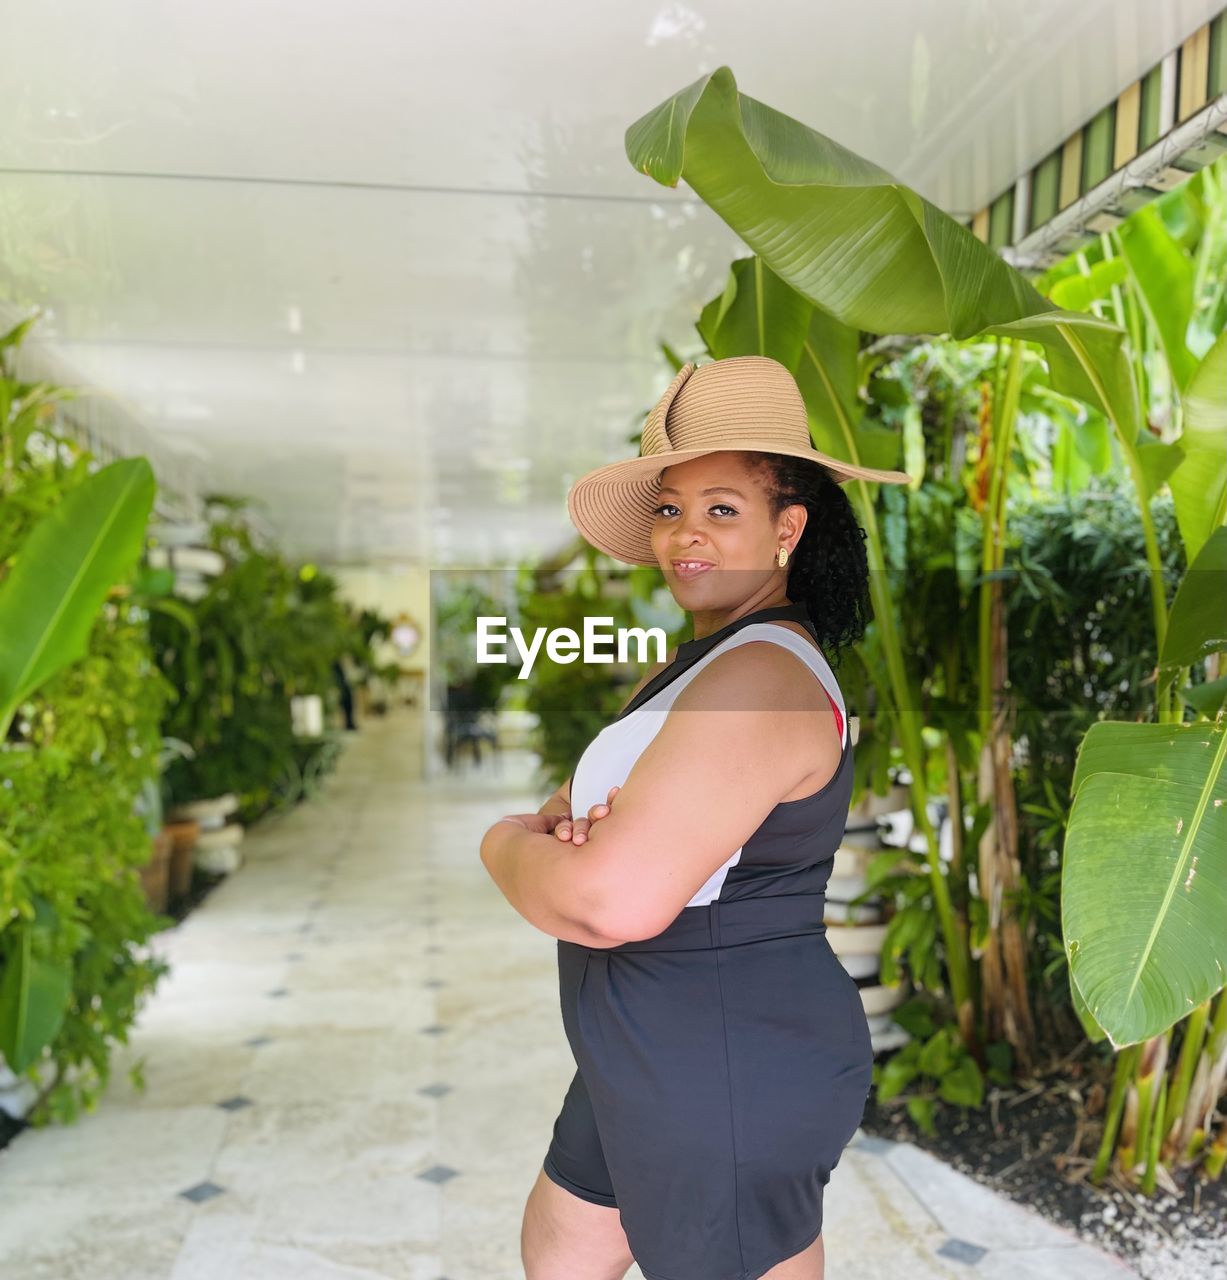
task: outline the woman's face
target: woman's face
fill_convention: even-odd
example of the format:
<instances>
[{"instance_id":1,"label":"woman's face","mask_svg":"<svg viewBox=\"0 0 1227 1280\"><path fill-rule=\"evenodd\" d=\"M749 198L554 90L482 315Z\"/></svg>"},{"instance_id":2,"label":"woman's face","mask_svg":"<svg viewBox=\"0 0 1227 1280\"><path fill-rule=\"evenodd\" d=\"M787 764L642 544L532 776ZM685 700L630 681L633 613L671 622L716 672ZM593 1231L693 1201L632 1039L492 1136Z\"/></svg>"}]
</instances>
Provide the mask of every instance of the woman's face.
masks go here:
<instances>
[{"instance_id":1,"label":"woman's face","mask_svg":"<svg viewBox=\"0 0 1227 1280\"><path fill-rule=\"evenodd\" d=\"M793 549L804 525L804 507L788 507L776 521L771 518L766 494L757 471L750 468L739 454L727 451L713 453L664 468L651 533L652 547L674 597L687 611L732 608L773 583L773 577L786 575L775 563L780 545ZM690 573L678 562L697 561L710 567Z\"/></svg>"}]
</instances>

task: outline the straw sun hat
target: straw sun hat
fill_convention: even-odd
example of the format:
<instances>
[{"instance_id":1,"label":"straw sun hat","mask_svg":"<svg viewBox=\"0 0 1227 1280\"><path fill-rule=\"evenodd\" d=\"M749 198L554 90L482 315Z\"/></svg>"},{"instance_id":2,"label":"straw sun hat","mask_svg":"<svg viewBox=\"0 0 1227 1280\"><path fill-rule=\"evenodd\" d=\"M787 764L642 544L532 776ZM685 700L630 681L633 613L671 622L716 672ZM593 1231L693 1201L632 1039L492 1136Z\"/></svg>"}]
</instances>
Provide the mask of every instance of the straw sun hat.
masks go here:
<instances>
[{"instance_id":1,"label":"straw sun hat","mask_svg":"<svg viewBox=\"0 0 1227 1280\"><path fill-rule=\"evenodd\" d=\"M777 453L821 463L839 484L854 477L881 483L907 483L910 478L905 472L856 466L821 453L812 444L805 404L793 375L777 360L758 356L738 356L702 364L686 363L651 411L643 429L639 457L603 466L576 479L566 498L571 521L589 543L620 561L640 565L657 565L650 538L663 468L716 451L731 450Z\"/></svg>"}]
</instances>

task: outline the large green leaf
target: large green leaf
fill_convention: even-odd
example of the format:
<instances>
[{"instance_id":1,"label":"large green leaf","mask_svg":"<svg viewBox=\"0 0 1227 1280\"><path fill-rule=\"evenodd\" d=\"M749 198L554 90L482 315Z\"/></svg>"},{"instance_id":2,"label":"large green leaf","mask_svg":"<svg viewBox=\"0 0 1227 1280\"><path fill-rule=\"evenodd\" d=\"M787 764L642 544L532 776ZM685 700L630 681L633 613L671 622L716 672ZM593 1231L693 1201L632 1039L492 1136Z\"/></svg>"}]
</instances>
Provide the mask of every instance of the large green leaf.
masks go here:
<instances>
[{"instance_id":1,"label":"large green leaf","mask_svg":"<svg viewBox=\"0 0 1227 1280\"><path fill-rule=\"evenodd\" d=\"M0 983L0 1051L12 1071L19 1073L36 1060L43 1049L56 1035L65 1015L71 984L69 969L32 956L30 928L22 928L7 958Z\"/></svg>"},{"instance_id":2,"label":"large green leaf","mask_svg":"<svg viewBox=\"0 0 1227 1280\"><path fill-rule=\"evenodd\" d=\"M1169 481L1171 476L1185 458L1180 444L1149 441L1138 445L1136 452L1144 483L1143 496L1147 501L1155 495L1163 484Z\"/></svg>"},{"instance_id":3,"label":"large green leaf","mask_svg":"<svg viewBox=\"0 0 1227 1280\"><path fill-rule=\"evenodd\" d=\"M1103 1029L1095 1020L1088 1007L1077 985L1070 976L1071 1003L1087 1037L1093 1043L1098 1043L1106 1037Z\"/></svg>"},{"instance_id":4,"label":"large green leaf","mask_svg":"<svg viewBox=\"0 0 1227 1280\"><path fill-rule=\"evenodd\" d=\"M1144 305L1160 338L1177 389L1183 389L1193 375L1198 363L1186 344L1186 335L1194 307L1194 272L1192 260L1168 230L1157 207L1153 203L1137 210L1122 223L1118 233L1123 252Z\"/></svg>"},{"instance_id":5,"label":"large green leaf","mask_svg":"<svg viewBox=\"0 0 1227 1280\"><path fill-rule=\"evenodd\" d=\"M737 259L732 263L728 282L722 295L708 303L701 313L697 328L712 355L718 359L739 355L763 355L776 360L792 371L797 366L813 305L785 283L757 257Z\"/></svg>"},{"instance_id":6,"label":"large green leaf","mask_svg":"<svg viewBox=\"0 0 1227 1280\"><path fill-rule=\"evenodd\" d=\"M1227 974L1227 819L1227 726L1202 721L1188 726L1101 722L1091 727L1080 748L1073 781L1074 800L1065 842L1061 895L1063 932L1071 977L1088 1010L1117 1048L1161 1033L1223 987Z\"/></svg>"},{"instance_id":7,"label":"large green leaf","mask_svg":"<svg viewBox=\"0 0 1227 1280\"><path fill-rule=\"evenodd\" d=\"M863 405L858 395L858 332L815 307L754 256L734 261L725 290L704 307L697 327L710 353L717 359L750 354L769 355L793 371L807 408L812 438L817 448L833 457L884 471L899 467L899 433L863 421Z\"/></svg>"},{"instance_id":8,"label":"large green leaf","mask_svg":"<svg viewBox=\"0 0 1227 1280\"><path fill-rule=\"evenodd\" d=\"M1223 525L1227 510L1227 331L1223 331L1207 353L1186 387L1183 396L1184 420L1178 443L1184 458L1168 480L1188 563L1194 562L1213 530Z\"/></svg>"},{"instance_id":9,"label":"large green leaf","mask_svg":"<svg viewBox=\"0 0 1227 1280\"><path fill-rule=\"evenodd\" d=\"M1090 268L1086 275L1074 274L1058 280L1048 292L1049 299L1065 310L1088 311L1092 303L1109 295L1113 287L1124 280L1128 273L1127 265L1122 257L1100 261Z\"/></svg>"},{"instance_id":10,"label":"large green leaf","mask_svg":"<svg viewBox=\"0 0 1227 1280\"><path fill-rule=\"evenodd\" d=\"M846 326L875 333L948 333L959 339L987 333L1034 341L1044 346L1055 387L1103 410L1114 420L1126 448L1135 447L1139 418L1136 395L1120 329L1099 317L1058 309L966 228L883 170L816 131L738 91L730 68L722 67L691 84L629 127L626 151L633 165L668 187L683 179L789 285Z\"/></svg>"},{"instance_id":11,"label":"large green leaf","mask_svg":"<svg viewBox=\"0 0 1227 1280\"><path fill-rule=\"evenodd\" d=\"M110 587L128 571L142 551L144 532L155 494L155 480L145 458L122 459L103 468L68 493L60 503L37 522L19 548L14 563L0 587L0 739L4 736L16 705L57 672L84 655L93 621Z\"/></svg>"},{"instance_id":12,"label":"large green leaf","mask_svg":"<svg viewBox=\"0 0 1227 1280\"><path fill-rule=\"evenodd\" d=\"M1174 599L1160 657L1160 665L1169 669L1169 680L1176 668L1190 665L1214 652L1227 648L1227 569L1227 528L1219 527L1204 545L1184 576Z\"/></svg>"},{"instance_id":13,"label":"large green leaf","mask_svg":"<svg viewBox=\"0 0 1227 1280\"><path fill-rule=\"evenodd\" d=\"M1200 684L1187 686L1180 690L1180 697L1199 714L1213 719L1227 701L1227 677L1221 677L1212 681L1206 681Z\"/></svg>"}]
</instances>

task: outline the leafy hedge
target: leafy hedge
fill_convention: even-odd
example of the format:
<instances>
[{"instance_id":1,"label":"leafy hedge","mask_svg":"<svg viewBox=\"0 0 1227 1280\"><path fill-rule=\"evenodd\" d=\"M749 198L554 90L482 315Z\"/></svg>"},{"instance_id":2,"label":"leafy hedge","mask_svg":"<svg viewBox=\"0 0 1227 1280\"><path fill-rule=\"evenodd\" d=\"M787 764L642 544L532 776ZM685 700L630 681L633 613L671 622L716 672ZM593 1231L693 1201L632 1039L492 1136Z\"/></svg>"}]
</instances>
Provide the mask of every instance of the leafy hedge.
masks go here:
<instances>
[{"instance_id":1,"label":"leafy hedge","mask_svg":"<svg viewBox=\"0 0 1227 1280\"><path fill-rule=\"evenodd\" d=\"M137 869L151 857L151 837L134 806L138 795L158 775L159 725L170 691L157 669L149 642L147 612L121 590L94 619L86 656L53 676L21 706L0 749L0 1047L11 1069L30 1078L40 1094L31 1120L71 1119L83 1108L92 1108L107 1081L112 1041L124 1041L140 1005L166 968L145 946L159 921L148 909ZM30 528L89 475L90 455L44 428L7 465L0 531L0 578L4 574Z\"/></svg>"}]
</instances>

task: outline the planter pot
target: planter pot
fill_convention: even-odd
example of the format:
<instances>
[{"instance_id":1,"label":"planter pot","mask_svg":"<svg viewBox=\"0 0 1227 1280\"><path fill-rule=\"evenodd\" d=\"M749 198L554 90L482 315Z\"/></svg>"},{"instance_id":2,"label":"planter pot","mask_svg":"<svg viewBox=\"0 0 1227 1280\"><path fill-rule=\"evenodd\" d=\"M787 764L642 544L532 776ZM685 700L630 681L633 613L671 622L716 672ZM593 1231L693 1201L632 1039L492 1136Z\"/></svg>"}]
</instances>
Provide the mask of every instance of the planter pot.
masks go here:
<instances>
[{"instance_id":1,"label":"planter pot","mask_svg":"<svg viewBox=\"0 0 1227 1280\"><path fill-rule=\"evenodd\" d=\"M230 874L242 865L241 845L245 829L238 823L211 830L201 830L195 852L195 865L208 874L221 875Z\"/></svg>"},{"instance_id":2,"label":"planter pot","mask_svg":"<svg viewBox=\"0 0 1227 1280\"><path fill-rule=\"evenodd\" d=\"M165 911L168 902L170 863L174 843L169 833L164 829L151 839L152 848L150 860L140 868L141 880L150 909L159 915Z\"/></svg>"},{"instance_id":3,"label":"planter pot","mask_svg":"<svg viewBox=\"0 0 1227 1280\"><path fill-rule=\"evenodd\" d=\"M225 818L237 810L239 802L238 797L232 792L218 797L197 800L175 806L168 815L174 820L195 820L200 823L202 831L211 827L218 827L224 823Z\"/></svg>"},{"instance_id":4,"label":"planter pot","mask_svg":"<svg viewBox=\"0 0 1227 1280\"><path fill-rule=\"evenodd\" d=\"M150 552L160 551L165 548L186 546L202 542L208 535L208 525L205 521L165 522L151 522L148 530L149 534L159 545Z\"/></svg>"},{"instance_id":5,"label":"planter pot","mask_svg":"<svg viewBox=\"0 0 1227 1280\"><path fill-rule=\"evenodd\" d=\"M302 737L318 738L323 736L324 728L323 700L320 695L312 694L292 697L290 703L293 735Z\"/></svg>"},{"instance_id":6,"label":"planter pot","mask_svg":"<svg viewBox=\"0 0 1227 1280\"><path fill-rule=\"evenodd\" d=\"M867 1016L867 1021L872 1038L877 1048L879 1036L884 1038L892 1032L899 1032L903 1041L907 1039L907 1034L904 1030L894 1023L890 1011L879 1014Z\"/></svg>"},{"instance_id":7,"label":"planter pot","mask_svg":"<svg viewBox=\"0 0 1227 1280\"><path fill-rule=\"evenodd\" d=\"M175 571L209 577L220 575L226 567L225 557L212 549L198 546L175 547L171 557Z\"/></svg>"},{"instance_id":8,"label":"planter pot","mask_svg":"<svg viewBox=\"0 0 1227 1280\"><path fill-rule=\"evenodd\" d=\"M832 948L841 959L845 956L872 954L876 959L880 954L887 928L886 923L840 924L829 925L826 935Z\"/></svg>"},{"instance_id":9,"label":"planter pot","mask_svg":"<svg viewBox=\"0 0 1227 1280\"><path fill-rule=\"evenodd\" d=\"M835 853L832 871L832 880L854 878L864 879L867 867L873 855L878 851L877 846L871 849L842 845Z\"/></svg>"},{"instance_id":10,"label":"planter pot","mask_svg":"<svg viewBox=\"0 0 1227 1280\"><path fill-rule=\"evenodd\" d=\"M828 903L832 900L846 904L868 889L868 881L863 873L855 872L847 875L833 874L829 880L825 892ZM865 901L869 903L875 903L881 900L876 895Z\"/></svg>"},{"instance_id":11,"label":"planter pot","mask_svg":"<svg viewBox=\"0 0 1227 1280\"><path fill-rule=\"evenodd\" d=\"M903 981L891 986L879 984L860 988L862 1003L868 1016L886 1014L903 1003L909 993L910 988L908 982Z\"/></svg>"},{"instance_id":12,"label":"planter pot","mask_svg":"<svg viewBox=\"0 0 1227 1280\"><path fill-rule=\"evenodd\" d=\"M880 898L852 905L837 899L828 898L825 903L824 912L824 920L831 926L865 926L879 922L882 916L881 902Z\"/></svg>"},{"instance_id":13,"label":"planter pot","mask_svg":"<svg viewBox=\"0 0 1227 1280\"><path fill-rule=\"evenodd\" d=\"M890 787L883 797L869 791L851 813L860 818L875 818L904 810L911 810L911 787L895 784Z\"/></svg>"},{"instance_id":14,"label":"planter pot","mask_svg":"<svg viewBox=\"0 0 1227 1280\"><path fill-rule=\"evenodd\" d=\"M195 819L168 823L165 829L171 834L173 845L170 867L169 893L172 899L184 897L190 892L195 851L200 831L200 824Z\"/></svg>"},{"instance_id":15,"label":"planter pot","mask_svg":"<svg viewBox=\"0 0 1227 1280\"><path fill-rule=\"evenodd\" d=\"M178 578L179 574L198 578L216 576L223 572L226 563L224 556L208 548L197 546L153 547L148 551L148 560L151 567L158 569L171 568Z\"/></svg>"},{"instance_id":16,"label":"planter pot","mask_svg":"<svg viewBox=\"0 0 1227 1280\"><path fill-rule=\"evenodd\" d=\"M174 594L179 598L191 602L200 601L208 592L208 583L198 575L176 575Z\"/></svg>"},{"instance_id":17,"label":"planter pot","mask_svg":"<svg viewBox=\"0 0 1227 1280\"><path fill-rule=\"evenodd\" d=\"M15 1075L4 1062L0 1059L0 1111L14 1120L23 1120L32 1109L40 1093L40 1087L26 1077Z\"/></svg>"},{"instance_id":18,"label":"planter pot","mask_svg":"<svg viewBox=\"0 0 1227 1280\"><path fill-rule=\"evenodd\" d=\"M841 838L841 849L869 852L875 852L881 849L881 830L876 821L859 818L854 821L850 818L848 826Z\"/></svg>"},{"instance_id":19,"label":"planter pot","mask_svg":"<svg viewBox=\"0 0 1227 1280\"><path fill-rule=\"evenodd\" d=\"M877 953L866 953L862 954L848 953L838 957L843 968L855 979L875 978L879 970L880 958Z\"/></svg>"},{"instance_id":20,"label":"planter pot","mask_svg":"<svg viewBox=\"0 0 1227 1280\"><path fill-rule=\"evenodd\" d=\"M875 1057L879 1054L902 1047L910 1041L911 1037L906 1030L889 1019L890 1015L885 1015L881 1018L872 1018L867 1020L869 1025L873 1050Z\"/></svg>"}]
</instances>

